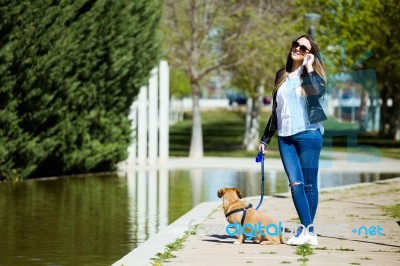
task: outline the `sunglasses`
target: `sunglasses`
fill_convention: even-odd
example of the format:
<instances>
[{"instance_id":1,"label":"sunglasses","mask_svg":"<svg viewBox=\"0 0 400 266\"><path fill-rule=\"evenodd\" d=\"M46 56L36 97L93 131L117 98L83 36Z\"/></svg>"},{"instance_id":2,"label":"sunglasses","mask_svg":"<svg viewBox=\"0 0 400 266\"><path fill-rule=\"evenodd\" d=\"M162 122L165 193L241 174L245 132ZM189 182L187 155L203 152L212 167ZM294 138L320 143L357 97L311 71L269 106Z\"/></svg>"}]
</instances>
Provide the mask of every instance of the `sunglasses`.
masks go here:
<instances>
[{"instance_id":1,"label":"sunglasses","mask_svg":"<svg viewBox=\"0 0 400 266\"><path fill-rule=\"evenodd\" d=\"M293 41L292 45L291 49L292 47L292 50L294 50L298 48L299 46L299 50L301 54L305 54L308 50L309 53L311 51L304 45L300 45L297 41Z\"/></svg>"}]
</instances>

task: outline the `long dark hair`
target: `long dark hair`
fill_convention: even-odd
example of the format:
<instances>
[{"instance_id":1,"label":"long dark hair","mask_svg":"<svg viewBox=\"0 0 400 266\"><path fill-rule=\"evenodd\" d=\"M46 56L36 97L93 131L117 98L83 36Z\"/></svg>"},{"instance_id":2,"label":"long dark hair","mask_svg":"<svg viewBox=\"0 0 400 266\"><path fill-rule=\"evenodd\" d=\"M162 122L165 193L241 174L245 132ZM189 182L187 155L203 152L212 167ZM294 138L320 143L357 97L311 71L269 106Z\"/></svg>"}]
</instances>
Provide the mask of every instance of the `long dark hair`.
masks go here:
<instances>
[{"instance_id":1,"label":"long dark hair","mask_svg":"<svg viewBox=\"0 0 400 266\"><path fill-rule=\"evenodd\" d=\"M315 57L313 64L314 71L326 81L326 70L322 59L320 54L318 45L314 39L311 36L307 35L303 35L299 37L295 40L297 41L302 38L306 38L310 43L311 44L311 48L310 53L312 53ZM291 48L290 51L287 57L285 69L285 71L281 73L277 80L275 85L274 92L275 93L285 80L286 78L292 70L293 64L293 60L291 56Z\"/></svg>"}]
</instances>

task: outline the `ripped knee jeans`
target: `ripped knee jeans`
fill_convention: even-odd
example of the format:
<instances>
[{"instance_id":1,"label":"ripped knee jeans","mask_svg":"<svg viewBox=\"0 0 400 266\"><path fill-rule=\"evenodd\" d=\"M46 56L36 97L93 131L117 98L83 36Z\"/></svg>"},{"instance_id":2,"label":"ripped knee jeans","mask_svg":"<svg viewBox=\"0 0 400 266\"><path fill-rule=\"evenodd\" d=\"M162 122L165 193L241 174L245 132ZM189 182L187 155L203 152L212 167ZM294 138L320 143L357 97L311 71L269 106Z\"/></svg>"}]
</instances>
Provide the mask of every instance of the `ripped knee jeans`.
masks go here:
<instances>
[{"instance_id":1,"label":"ripped knee jeans","mask_svg":"<svg viewBox=\"0 0 400 266\"><path fill-rule=\"evenodd\" d=\"M307 227L311 224L313 224L318 204L318 175L319 159L322 146L322 136L319 130L308 130L291 136L285 137L278 137L278 143L283 165L288 178L293 201L301 222L304 227ZM311 233L314 228L310 228Z\"/></svg>"}]
</instances>

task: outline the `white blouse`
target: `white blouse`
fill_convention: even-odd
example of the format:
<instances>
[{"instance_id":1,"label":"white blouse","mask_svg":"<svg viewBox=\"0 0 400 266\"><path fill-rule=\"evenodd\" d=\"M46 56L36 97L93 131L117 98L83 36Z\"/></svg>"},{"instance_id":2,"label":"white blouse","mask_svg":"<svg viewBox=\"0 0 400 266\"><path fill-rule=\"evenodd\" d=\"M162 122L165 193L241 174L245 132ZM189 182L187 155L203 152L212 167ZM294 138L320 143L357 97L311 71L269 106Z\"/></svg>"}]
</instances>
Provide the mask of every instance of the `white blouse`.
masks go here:
<instances>
[{"instance_id":1,"label":"white blouse","mask_svg":"<svg viewBox=\"0 0 400 266\"><path fill-rule=\"evenodd\" d=\"M278 89L276 98L277 104L276 113L277 111L278 129L277 127L278 136L291 136L306 130L315 130L320 129L322 135L324 133L324 129L321 123L310 124L307 111L306 102L304 98L306 96L304 91L301 86L301 79L300 74L302 70L303 66L297 69L297 70L292 77L288 76L283 84Z\"/></svg>"}]
</instances>

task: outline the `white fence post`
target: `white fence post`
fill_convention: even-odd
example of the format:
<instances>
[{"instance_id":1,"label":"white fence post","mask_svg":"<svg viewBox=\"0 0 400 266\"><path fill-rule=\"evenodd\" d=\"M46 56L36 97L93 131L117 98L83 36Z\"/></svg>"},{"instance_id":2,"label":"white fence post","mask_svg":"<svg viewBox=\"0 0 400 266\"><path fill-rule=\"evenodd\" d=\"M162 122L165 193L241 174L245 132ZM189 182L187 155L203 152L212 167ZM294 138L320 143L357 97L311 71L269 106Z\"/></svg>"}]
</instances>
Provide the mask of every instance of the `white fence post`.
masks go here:
<instances>
[{"instance_id":1,"label":"white fence post","mask_svg":"<svg viewBox=\"0 0 400 266\"><path fill-rule=\"evenodd\" d=\"M143 86L140 90L138 98L138 128L137 126L138 134L138 155L137 162L139 165L143 165L146 163L147 153L147 141L148 143L147 136L147 88Z\"/></svg>"},{"instance_id":2,"label":"white fence post","mask_svg":"<svg viewBox=\"0 0 400 266\"><path fill-rule=\"evenodd\" d=\"M131 143L128 149L128 164L134 164L143 165L147 164L152 165L159 163L166 163L169 156L169 130L170 118L169 81L169 69L167 61L161 61L159 67L152 69L148 87L141 87L138 95L138 99L131 106L129 117L131 121Z\"/></svg>"},{"instance_id":3,"label":"white fence post","mask_svg":"<svg viewBox=\"0 0 400 266\"><path fill-rule=\"evenodd\" d=\"M137 153L137 132L138 120L137 122L138 116L138 101L134 101L130 108L130 112L128 118L131 122L131 143L129 147L128 148L128 164L132 164L136 163Z\"/></svg>"},{"instance_id":4,"label":"white fence post","mask_svg":"<svg viewBox=\"0 0 400 266\"><path fill-rule=\"evenodd\" d=\"M148 117L149 120L148 125L149 125L148 130L148 137L149 135L148 144L148 164L152 165L157 163L158 147L158 69L154 68L151 72L151 76L149 82Z\"/></svg>"},{"instance_id":5,"label":"white fence post","mask_svg":"<svg viewBox=\"0 0 400 266\"><path fill-rule=\"evenodd\" d=\"M160 124L159 133L159 163L163 164L167 162L169 155L169 123L170 119L169 114L169 108L170 104L169 97L169 69L168 65L166 61L161 61L159 67L160 80L159 89L160 93L159 110L159 126Z\"/></svg>"}]
</instances>

